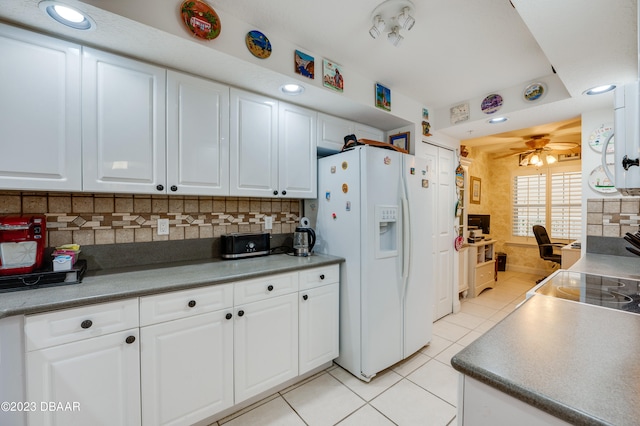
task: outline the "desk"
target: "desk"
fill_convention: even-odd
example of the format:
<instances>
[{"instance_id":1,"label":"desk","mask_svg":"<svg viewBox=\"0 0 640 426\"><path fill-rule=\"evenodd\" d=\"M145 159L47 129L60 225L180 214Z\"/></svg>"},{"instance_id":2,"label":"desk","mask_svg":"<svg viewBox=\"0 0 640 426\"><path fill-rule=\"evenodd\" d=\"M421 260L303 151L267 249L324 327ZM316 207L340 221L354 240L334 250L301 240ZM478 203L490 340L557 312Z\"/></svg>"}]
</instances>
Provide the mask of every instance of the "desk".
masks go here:
<instances>
[{"instance_id":1,"label":"desk","mask_svg":"<svg viewBox=\"0 0 640 426\"><path fill-rule=\"evenodd\" d=\"M562 256L561 267L563 269L567 269L569 268L580 259L581 255L581 249L573 247L573 243L565 246L561 248L561 258Z\"/></svg>"}]
</instances>

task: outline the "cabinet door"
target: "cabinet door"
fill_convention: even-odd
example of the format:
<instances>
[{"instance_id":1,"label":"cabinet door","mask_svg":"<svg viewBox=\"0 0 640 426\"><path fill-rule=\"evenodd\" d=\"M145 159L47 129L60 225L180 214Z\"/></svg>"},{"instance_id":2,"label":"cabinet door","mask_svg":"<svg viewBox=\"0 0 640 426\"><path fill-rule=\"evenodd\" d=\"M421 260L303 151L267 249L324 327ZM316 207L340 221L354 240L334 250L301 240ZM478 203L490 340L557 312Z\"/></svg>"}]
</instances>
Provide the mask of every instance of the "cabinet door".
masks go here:
<instances>
[{"instance_id":1,"label":"cabinet door","mask_svg":"<svg viewBox=\"0 0 640 426\"><path fill-rule=\"evenodd\" d=\"M279 195L278 180L278 102L269 98L232 88L230 92L231 109L230 114L230 196L246 196L271 197Z\"/></svg>"},{"instance_id":2,"label":"cabinet door","mask_svg":"<svg viewBox=\"0 0 640 426\"><path fill-rule=\"evenodd\" d=\"M28 413L29 425L133 425L140 424L140 371L138 329L136 328L54 347L28 352L26 361L27 389L26 401L35 401L38 405L36 410ZM41 409L41 402L61 403L65 410Z\"/></svg>"},{"instance_id":3,"label":"cabinet door","mask_svg":"<svg viewBox=\"0 0 640 426\"><path fill-rule=\"evenodd\" d=\"M84 47L83 52L82 100L83 114L83 187L84 191L144 193L165 193L166 182L165 147L165 69Z\"/></svg>"},{"instance_id":4,"label":"cabinet door","mask_svg":"<svg viewBox=\"0 0 640 426\"><path fill-rule=\"evenodd\" d=\"M299 292L299 374L303 374L317 367L338 357L339 339L339 284L336 283Z\"/></svg>"},{"instance_id":5,"label":"cabinet door","mask_svg":"<svg viewBox=\"0 0 640 426\"><path fill-rule=\"evenodd\" d=\"M191 425L233 405L233 323L230 309L200 315L141 328L141 377L142 399L142 423L146 425Z\"/></svg>"},{"instance_id":6,"label":"cabinet door","mask_svg":"<svg viewBox=\"0 0 640 426\"><path fill-rule=\"evenodd\" d=\"M355 123L355 134L358 139L368 139L377 141L386 142L386 139L383 131L380 130L373 127L358 123Z\"/></svg>"},{"instance_id":7,"label":"cabinet door","mask_svg":"<svg viewBox=\"0 0 640 426\"><path fill-rule=\"evenodd\" d=\"M344 144L344 136L355 133L355 125L353 122L324 114L318 112L318 125L317 148L320 153L333 153L341 151Z\"/></svg>"},{"instance_id":8,"label":"cabinet door","mask_svg":"<svg viewBox=\"0 0 640 426\"><path fill-rule=\"evenodd\" d=\"M229 195L229 87L207 80L168 70L167 75L167 184L169 193L200 195Z\"/></svg>"},{"instance_id":9,"label":"cabinet door","mask_svg":"<svg viewBox=\"0 0 640 426\"><path fill-rule=\"evenodd\" d=\"M284 103L280 103L279 111L278 154L279 159L278 168L278 179L279 191L282 196L296 198L317 198L317 159L316 136L317 113L307 109Z\"/></svg>"},{"instance_id":10,"label":"cabinet door","mask_svg":"<svg viewBox=\"0 0 640 426\"><path fill-rule=\"evenodd\" d=\"M80 46L0 24L0 80L2 87L0 91L0 139L2 147L0 158L0 189L23 190L81 190Z\"/></svg>"},{"instance_id":11,"label":"cabinet door","mask_svg":"<svg viewBox=\"0 0 640 426\"><path fill-rule=\"evenodd\" d=\"M235 403L238 403L273 387L298 375L298 293L292 293L286 295L236 307L234 328L235 394Z\"/></svg>"}]
</instances>

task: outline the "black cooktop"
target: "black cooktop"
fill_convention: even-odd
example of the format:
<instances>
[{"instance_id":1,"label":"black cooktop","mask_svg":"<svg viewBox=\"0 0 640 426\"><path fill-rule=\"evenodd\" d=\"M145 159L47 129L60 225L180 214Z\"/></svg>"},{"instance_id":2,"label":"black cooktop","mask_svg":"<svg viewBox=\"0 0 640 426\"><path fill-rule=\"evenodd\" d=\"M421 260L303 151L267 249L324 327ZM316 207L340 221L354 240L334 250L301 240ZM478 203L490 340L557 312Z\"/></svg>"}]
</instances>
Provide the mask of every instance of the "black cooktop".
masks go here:
<instances>
[{"instance_id":1,"label":"black cooktop","mask_svg":"<svg viewBox=\"0 0 640 426\"><path fill-rule=\"evenodd\" d=\"M640 314L640 280L619 278L566 271L558 271L555 275L551 276L548 281L535 290L536 293L614 309Z\"/></svg>"}]
</instances>

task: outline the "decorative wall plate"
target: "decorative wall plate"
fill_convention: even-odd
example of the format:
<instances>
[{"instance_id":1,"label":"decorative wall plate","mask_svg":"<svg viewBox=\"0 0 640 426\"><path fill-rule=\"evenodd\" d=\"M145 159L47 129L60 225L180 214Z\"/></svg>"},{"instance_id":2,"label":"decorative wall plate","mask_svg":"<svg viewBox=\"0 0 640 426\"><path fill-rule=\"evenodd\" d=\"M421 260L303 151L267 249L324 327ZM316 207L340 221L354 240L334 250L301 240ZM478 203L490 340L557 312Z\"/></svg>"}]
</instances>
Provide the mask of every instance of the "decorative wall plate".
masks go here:
<instances>
[{"instance_id":1,"label":"decorative wall plate","mask_svg":"<svg viewBox=\"0 0 640 426\"><path fill-rule=\"evenodd\" d=\"M523 94L524 99L528 101L536 101L542 98L546 93L546 87L541 83L532 83L525 88Z\"/></svg>"},{"instance_id":2,"label":"decorative wall plate","mask_svg":"<svg viewBox=\"0 0 640 426\"><path fill-rule=\"evenodd\" d=\"M248 50L256 57L263 59L267 58L271 55L272 49L269 39L261 32L256 30L252 30L247 33L245 40Z\"/></svg>"},{"instance_id":3,"label":"decorative wall plate","mask_svg":"<svg viewBox=\"0 0 640 426\"><path fill-rule=\"evenodd\" d=\"M614 183L609 180L602 166L600 165L593 169L588 178L588 184L594 191L602 193L614 193L617 191L614 185Z\"/></svg>"},{"instance_id":4,"label":"decorative wall plate","mask_svg":"<svg viewBox=\"0 0 640 426\"><path fill-rule=\"evenodd\" d=\"M455 124L469 120L469 103L463 103L450 108L450 118L451 124Z\"/></svg>"},{"instance_id":5,"label":"decorative wall plate","mask_svg":"<svg viewBox=\"0 0 640 426\"><path fill-rule=\"evenodd\" d=\"M612 135L614 130L612 123L606 123L608 124L603 124L592 132L589 136L589 146L595 151L601 153L604 145L608 138L608 137ZM614 137L612 139L607 147L607 154L610 154L614 152Z\"/></svg>"},{"instance_id":6,"label":"decorative wall plate","mask_svg":"<svg viewBox=\"0 0 640 426\"><path fill-rule=\"evenodd\" d=\"M484 98L481 104L481 110L486 114L490 114L494 113L500 109L503 103L503 99L501 95L497 94L491 94Z\"/></svg>"},{"instance_id":7,"label":"decorative wall plate","mask_svg":"<svg viewBox=\"0 0 640 426\"><path fill-rule=\"evenodd\" d=\"M180 11L184 23L188 30L196 37L206 40L212 40L219 36L221 29L221 22L216 12L205 2L201 0L186 0L181 5Z\"/></svg>"}]
</instances>

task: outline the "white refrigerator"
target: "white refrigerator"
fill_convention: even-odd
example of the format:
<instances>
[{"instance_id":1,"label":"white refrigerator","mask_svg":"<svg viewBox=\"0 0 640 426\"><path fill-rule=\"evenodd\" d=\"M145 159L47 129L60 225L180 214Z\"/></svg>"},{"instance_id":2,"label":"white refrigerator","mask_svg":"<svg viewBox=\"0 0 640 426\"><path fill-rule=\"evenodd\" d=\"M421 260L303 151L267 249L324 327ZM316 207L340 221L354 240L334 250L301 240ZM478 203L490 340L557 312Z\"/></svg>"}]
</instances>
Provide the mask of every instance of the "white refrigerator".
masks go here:
<instances>
[{"instance_id":1,"label":"white refrigerator","mask_svg":"<svg viewBox=\"0 0 640 426\"><path fill-rule=\"evenodd\" d=\"M358 146L352 150L319 159L318 166L317 242L314 251L344 257L346 261L341 268L340 297L340 354L336 362L361 380L368 381L379 372L416 352L431 340L433 312L433 257L429 249L434 227L428 214L428 204L433 201L434 189L428 185L432 168L428 160L390 150L366 146Z\"/></svg>"}]
</instances>

